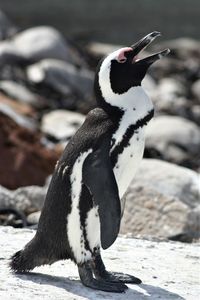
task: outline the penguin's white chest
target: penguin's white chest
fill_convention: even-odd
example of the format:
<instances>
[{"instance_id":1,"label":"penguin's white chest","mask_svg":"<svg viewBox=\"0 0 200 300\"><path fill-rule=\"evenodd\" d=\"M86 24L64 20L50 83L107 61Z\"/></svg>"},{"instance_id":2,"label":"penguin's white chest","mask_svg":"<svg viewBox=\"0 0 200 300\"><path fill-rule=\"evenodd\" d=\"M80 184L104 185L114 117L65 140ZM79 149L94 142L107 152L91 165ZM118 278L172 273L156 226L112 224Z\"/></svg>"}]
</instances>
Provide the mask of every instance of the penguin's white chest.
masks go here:
<instances>
[{"instance_id":1,"label":"penguin's white chest","mask_svg":"<svg viewBox=\"0 0 200 300\"><path fill-rule=\"evenodd\" d=\"M140 128L136 130L136 131L130 139L128 145L123 150L123 152L118 155L118 159L116 164L114 168L114 172L118 187L120 199L122 198L135 174L139 166L143 156L145 140L145 130L144 128ZM114 145L113 150L115 146L116 145Z\"/></svg>"}]
</instances>

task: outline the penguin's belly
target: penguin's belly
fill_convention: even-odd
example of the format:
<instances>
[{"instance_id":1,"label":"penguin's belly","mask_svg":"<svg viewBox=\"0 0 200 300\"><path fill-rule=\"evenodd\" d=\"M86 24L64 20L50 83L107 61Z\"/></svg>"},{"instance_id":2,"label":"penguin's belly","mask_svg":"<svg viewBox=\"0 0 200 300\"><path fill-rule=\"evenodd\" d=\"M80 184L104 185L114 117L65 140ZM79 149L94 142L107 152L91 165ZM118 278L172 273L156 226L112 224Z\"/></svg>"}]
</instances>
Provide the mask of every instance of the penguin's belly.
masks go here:
<instances>
[{"instance_id":1,"label":"penguin's belly","mask_svg":"<svg viewBox=\"0 0 200 300\"><path fill-rule=\"evenodd\" d=\"M80 205L81 194L82 186L82 172L83 164L88 155L92 152L92 148L87 151L80 154L75 163L73 167L72 172L70 179L71 183L71 210L67 217L67 235L69 244L74 257L77 263L81 263L90 259L91 259L91 252L95 247L99 247L100 243L100 224L98 212L98 208L94 207L88 210L85 221L84 228L81 224L81 220L80 218L81 214L79 205ZM90 249L86 249L84 239L86 238ZM86 237L84 235L84 229L86 233Z\"/></svg>"},{"instance_id":2,"label":"penguin's belly","mask_svg":"<svg viewBox=\"0 0 200 300\"><path fill-rule=\"evenodd\" d=\"M135 174L139 166L143 156L145 139L144 132L144 128L141 128L137 130L137 131L130 139L129 143L128 143L127 147L124 148L122 153L120 154L119 154L117 162L114 168L114 172L118 187L120 199L122 198Z\"/></svg>"}]
</instances>

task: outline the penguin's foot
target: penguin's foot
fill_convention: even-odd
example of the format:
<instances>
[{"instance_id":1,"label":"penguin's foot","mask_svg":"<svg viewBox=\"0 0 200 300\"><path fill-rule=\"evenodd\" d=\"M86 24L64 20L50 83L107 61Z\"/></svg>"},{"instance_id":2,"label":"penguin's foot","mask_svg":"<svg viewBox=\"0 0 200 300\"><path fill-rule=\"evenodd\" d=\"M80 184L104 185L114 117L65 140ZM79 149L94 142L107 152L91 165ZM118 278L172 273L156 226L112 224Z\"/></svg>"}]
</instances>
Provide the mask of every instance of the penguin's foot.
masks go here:
<instances>
[{"instance_id":1,"label":"penguin's foot","mask_svg":"<svg viewBox=\"0 0 200 300\"><path fill-rule=\"evenodd\" d=\"M117 282L135 284L139 284L143 282L138 278L131 275L117 272L109 272L107 271L100 255L100 254L96 256L94 260L94 265L93 270L96 278L110 282Z\"/></svg>"},{"instance_id":2,"label":"penguin's foot","mask_svg":"<svg viewBox=\"0 0 200 300\"><path fill-rule=\"evenodd\" d=\"M105 280L101 279L100 280L93 278L93 274L92 269L89 263L87 262L83 264L79 266L78 265L78 269L80 277L81 280L84 285L90 288L104 291L109 292L121 293L125 291L128 287L124 284L121 282L109 282Z\"/></svg>"},{"instance_id":3,"label":"penguin's foot","mask_svg":"<svg viewBox=\"0 0 200 300\"><path fill-rule=\"evenodd\" d=\"M103 275L102 273L100 278L101 278L107 281L112 282L118 282L134 284L139 284L143 282L138 278L131 275L117 272L111 272L105 271Z\"/></svg>"}]
</instances>

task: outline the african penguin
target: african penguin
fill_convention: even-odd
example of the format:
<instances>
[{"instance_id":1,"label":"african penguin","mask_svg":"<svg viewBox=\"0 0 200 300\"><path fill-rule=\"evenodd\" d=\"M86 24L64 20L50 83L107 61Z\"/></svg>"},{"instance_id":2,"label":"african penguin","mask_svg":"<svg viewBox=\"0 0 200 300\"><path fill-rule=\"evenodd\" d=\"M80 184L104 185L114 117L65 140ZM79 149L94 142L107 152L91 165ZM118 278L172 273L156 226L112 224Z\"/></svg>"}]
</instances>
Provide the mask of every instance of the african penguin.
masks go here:
<instances>
[{"instance_id":1,"label":"african penguin","mask_svg":"<svg viewBox=\"0 0 200 300\"><path fill-rule=\"evenodd\" d=\"M124 205L121 200L138 167L143 155L144 145L144 132L147 124L153 116L153 104L141 86L142 81L150 65L163 56L169 53L168 49L152 55L143 59L138 59L138 54L161 33L153 31L131 47L122 48L112 53L100 62L97 68L94 85L97 103L97 107L88 113L86 120L67 145L56 167L48 190L35 237L20 251L13 255L10 265L14 272L25 272L44 264L51 264L62 259L71 259L77 264L80 277L83 284L91 288L111 292L124 292L128 287L123 283L141 283L141 280L131 275L107 271L101 257L100 248L106 249L112 245L118 235Z\"/></svg>"}]
</instances>

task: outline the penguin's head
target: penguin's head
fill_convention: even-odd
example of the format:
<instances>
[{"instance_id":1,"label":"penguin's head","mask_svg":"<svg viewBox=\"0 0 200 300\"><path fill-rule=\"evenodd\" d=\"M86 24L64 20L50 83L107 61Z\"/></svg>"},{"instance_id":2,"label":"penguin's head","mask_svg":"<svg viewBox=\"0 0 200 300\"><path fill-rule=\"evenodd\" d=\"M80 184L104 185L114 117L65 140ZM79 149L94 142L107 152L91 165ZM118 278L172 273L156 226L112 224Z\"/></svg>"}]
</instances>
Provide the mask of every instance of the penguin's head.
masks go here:
<instances>
[{"instance_id":1,"label":"penguin's head","mask_svg":"<svg viewBox=\"0 0 200 300\"><path fill-rule=\"evenodd\" d=\"M140 86L143 79L150 65L156 61L169 53L169 48L142 59L141 60L138 56L140 52L144 49L158 36L160 36L160 32L154 31L143 38L131 46L122 48L110 54L102 60L99 64L96 75L95 82L95 89L97 92L97 99L99 95L98 93L101 93L101 97L107 102L109 103L111 99L116 98L116 95L121 95L127 93L132 87ZM99 92L96 90L99 89Z\"/></svg>"}]
</instances>

